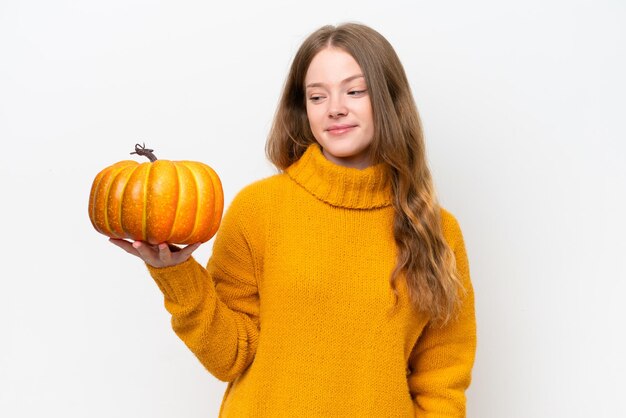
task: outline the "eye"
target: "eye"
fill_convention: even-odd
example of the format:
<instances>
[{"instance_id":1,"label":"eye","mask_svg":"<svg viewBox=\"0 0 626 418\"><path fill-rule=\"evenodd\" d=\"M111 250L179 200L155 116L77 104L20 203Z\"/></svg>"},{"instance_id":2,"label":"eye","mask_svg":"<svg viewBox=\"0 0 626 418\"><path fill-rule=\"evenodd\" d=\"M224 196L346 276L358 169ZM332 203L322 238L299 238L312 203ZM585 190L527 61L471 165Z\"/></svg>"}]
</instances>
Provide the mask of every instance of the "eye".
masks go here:
<instances>
[{"instance_id":1,"label":"eye","mask_svg":"<svg viewBox=\"0 0 626 418\"><path fill-rule=\"evenodd\" d=\"M309 95L309 100L314 103L320 102L324 97L325 96L319 95L311 95L310 97Z\"/></svg>"},{"instance_id":2,"label":"eye","mask_svg":"<svg viewBox=\"0 0 626 418\"><path fill-rule=\"evenodd\" d=\"M352 90L348 92L348 95L355 97L358 97L366 94L368 90L364 89L362 90Z\"/></svg>"}]
</instances>

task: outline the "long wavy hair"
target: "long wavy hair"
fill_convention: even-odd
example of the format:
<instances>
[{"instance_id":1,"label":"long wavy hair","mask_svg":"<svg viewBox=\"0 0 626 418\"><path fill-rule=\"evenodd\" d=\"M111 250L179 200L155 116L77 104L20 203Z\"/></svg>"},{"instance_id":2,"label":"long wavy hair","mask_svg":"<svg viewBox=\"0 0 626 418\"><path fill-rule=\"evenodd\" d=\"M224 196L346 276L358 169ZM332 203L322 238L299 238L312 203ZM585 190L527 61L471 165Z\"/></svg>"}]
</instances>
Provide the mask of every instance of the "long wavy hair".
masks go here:
<instances>
[{"instance_id":1,"label":"long wavy hair","mask_svg":"<svg viewBox=\"0 0 626 418\"><path fill-rule=\"evenodd\" d=\"M321 50L328 47L340 48L350 54L360 66L365 78L372 107L375 133L370 147L373 163L385 162L392 188L394 212L393 234L398 249L396 265L389 280L398 301L397 281L401 276L405 277L411 302L421 311L427 313L434 323L445 324L455 315L464 290L458 276L454 254L445 241L441 227L441 213L427 162L421 122L404 69L393 47L380 33L365 25L354 23L346 23L338 26L324 26L309 35L299 48L291 65L266 143L266 156L280 170L284 170L300 158L311 143L316 142L309 125L306 111L305 76L313 57Z\"/></svg>"}]
</instances>

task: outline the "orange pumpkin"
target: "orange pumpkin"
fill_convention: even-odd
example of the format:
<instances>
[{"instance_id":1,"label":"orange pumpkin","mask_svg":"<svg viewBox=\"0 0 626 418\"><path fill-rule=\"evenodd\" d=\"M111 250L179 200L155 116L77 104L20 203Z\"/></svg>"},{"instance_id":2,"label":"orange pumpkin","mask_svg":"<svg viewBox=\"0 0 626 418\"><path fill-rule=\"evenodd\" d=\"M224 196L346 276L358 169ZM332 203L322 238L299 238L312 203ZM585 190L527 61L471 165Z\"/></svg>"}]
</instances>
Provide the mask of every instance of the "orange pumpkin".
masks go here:
<instances>
[{"instance_id":1,"label":"orange pumpkin","mask_svg":"<svg viewBox=\"0 0 626 418\"><path fill-rule=\"evenodd\" d=\"M153 244L165 242L172 244L188 244L208 241L213 237L220 225L224 202L222 186L219 177L213 169L205 164L193 161L179 161L157 160L151 150L137 144L133 153L148 157L150 162L140 163L128 160L118 162L102 170L95 178L92 185L89 202L89 217L95 229L102 234L114 238L126 238L143 241Z\"/></svg>"}]
</instances>

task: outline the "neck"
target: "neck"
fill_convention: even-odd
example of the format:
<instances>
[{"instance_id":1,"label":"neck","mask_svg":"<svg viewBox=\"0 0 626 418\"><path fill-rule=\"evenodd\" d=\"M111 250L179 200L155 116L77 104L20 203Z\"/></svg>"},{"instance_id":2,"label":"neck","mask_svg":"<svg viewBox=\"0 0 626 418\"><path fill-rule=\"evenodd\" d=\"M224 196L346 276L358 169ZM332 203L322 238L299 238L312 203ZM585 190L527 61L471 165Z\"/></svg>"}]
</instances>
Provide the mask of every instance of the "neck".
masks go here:
<instances>
[{"instance_id":1,"label":"neck","mask_svg":"<svg viewBox=\"0 0 626 418\"><path fill-rule=\"evenodd\" d=\"M362 170L372 165L371 158L369 153L364 153L360 155L347 157L338 157L331 154L322 148L322 152L325 158L331 162L338 165L349 168L354 168Z\"/></svg>"},{"instance_id":2,"label":"neck","mask_svg":"<svg viewBox=\"0 0 626 418\"><path fill-rule=\"evenodd\" d=\"M335 163L324 156L320 147L317 143L313 143L307 149L300 159L286 169L286 173L297 183L317 198L333 206L356 209L370 209L391 206L392 202L392 193L385 163L379 163L359 169Z\"/></svg>"}]
</instances>

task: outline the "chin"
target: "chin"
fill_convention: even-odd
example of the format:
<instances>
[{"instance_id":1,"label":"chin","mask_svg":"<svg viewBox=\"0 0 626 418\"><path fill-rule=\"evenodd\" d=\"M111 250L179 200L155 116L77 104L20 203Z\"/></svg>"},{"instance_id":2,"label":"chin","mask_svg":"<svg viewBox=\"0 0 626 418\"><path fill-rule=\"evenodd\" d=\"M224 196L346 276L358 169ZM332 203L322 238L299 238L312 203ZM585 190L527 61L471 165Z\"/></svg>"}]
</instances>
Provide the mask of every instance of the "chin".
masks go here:
<instances>
[{"instance_id":1,"label":"chin","mask_svg":"<svg viewBox=\"0 0 626 418\"><path fill-rule=\"evenodd\" d=\"M367 146L362 146L359 144L355 144L346 143L342 144L332 144L327 147L322 146L328 152L339 158L347 158L355 156L363 153L367 148Z\"/></svg>"}]
</instances>

